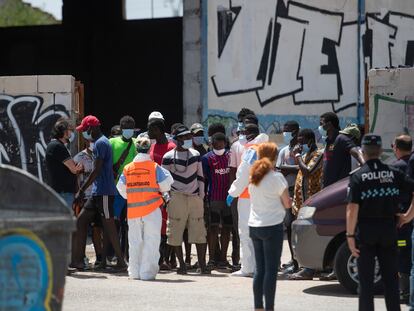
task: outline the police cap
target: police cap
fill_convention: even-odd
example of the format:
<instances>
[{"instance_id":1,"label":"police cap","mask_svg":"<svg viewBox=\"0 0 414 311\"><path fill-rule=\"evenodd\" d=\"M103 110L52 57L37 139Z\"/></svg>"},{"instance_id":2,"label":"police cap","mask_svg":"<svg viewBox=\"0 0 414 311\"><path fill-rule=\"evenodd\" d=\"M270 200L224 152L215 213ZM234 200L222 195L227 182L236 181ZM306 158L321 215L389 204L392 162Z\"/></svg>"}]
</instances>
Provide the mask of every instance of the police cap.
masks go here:
<instances>
[{"instance_id":1,"label":"police cap","mask_svg":"<svg viewBox=\"0 0 414 311\"><path fill-rule=\"evenodd\" d=\"M381 147L382 145L382 141L381 136L375 134L369 133L365 135L364 136L361 143L361 144L367 146L377 146Z\"/></svg>"}]
</instances>

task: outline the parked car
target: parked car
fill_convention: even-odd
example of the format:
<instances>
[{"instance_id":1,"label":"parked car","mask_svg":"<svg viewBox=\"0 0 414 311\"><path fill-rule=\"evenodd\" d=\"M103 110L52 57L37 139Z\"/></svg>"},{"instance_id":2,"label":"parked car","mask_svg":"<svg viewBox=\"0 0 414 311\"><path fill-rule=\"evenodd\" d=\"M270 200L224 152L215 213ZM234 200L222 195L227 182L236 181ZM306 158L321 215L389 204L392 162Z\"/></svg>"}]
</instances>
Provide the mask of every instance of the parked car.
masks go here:
<instances>
[{"instance_id":1,"label":"parked car","mask_svg":"<svg viewBox=\"0 0 414 311\"><path fill-rule=\"evenodd\" d=\"M292 242L296 258L301 266L314 269L318 271L326 271L334 269L339 282L352 293L356 293L358 285L358 275L356 258L352 256L347 245L345 234L346 232L346 203L347 187L349 182L349 178L345 178L325 188L304 202L304 206L300 210L297 219L293 223ZM375 286L379 291L381 288L381 277L379 273L379 267L377 263L375 271Z\"/></svg>"}]
</instances>

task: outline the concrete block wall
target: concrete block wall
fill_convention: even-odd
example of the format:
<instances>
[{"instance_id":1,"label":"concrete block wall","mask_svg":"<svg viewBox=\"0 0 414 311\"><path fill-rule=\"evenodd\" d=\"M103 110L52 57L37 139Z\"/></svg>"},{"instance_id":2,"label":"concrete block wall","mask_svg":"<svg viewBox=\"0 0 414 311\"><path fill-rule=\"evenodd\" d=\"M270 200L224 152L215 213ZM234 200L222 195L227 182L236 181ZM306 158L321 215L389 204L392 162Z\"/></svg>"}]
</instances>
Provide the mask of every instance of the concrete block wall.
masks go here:
<instances>
[{"instance_id":1,"label":"concrete block wall","mask_svg":"<svg viewBox=\"0 0 414 311\"><path fill-rule=\"evenodd\" d=\"M35 75L31 76L10 76L0 77L0 108L0 133L0 163L12 165L23 169L44 180L46 174L44 162L45 150L50 140L51 130L56 121L61 118L68 118L75 122L77 117L75 109L75 78L69 75ZM71 145L71 151L76 152L76 144Z\"/></svg>"}]
</instances>

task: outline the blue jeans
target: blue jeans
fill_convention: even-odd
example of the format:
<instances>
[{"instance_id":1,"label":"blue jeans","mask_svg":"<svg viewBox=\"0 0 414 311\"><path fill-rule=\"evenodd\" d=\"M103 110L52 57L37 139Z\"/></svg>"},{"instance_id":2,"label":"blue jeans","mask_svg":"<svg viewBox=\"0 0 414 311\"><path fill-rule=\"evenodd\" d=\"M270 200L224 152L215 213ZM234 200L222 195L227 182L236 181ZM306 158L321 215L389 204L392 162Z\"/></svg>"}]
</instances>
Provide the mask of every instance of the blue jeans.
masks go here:
<instances>
[{"instance_id":1,"label":"blue jeans","mask_svg":"<svg viewBox=\"0 0 414 311\"><path fill-rule=\"evenodd\" d=\"M72 209L72 206L74 199L75 194L73 193L62 192L58 194L61 196L61 197L66 203L68 207Z\"/></svg>"},{"instance_id":2,"label":"blue jeans","mask_svg":"<svg viewBox=\"0 0 414 311\"><path fill-rule=\"evenodd\" d=\"M277 225L264 227L250 227L250 236L253 242L256 264L256 268L253 279L254 307L257 309L263 309L263 295L265 299L265 310L274 310L274 302L276 289L277 271L279 266L283 243L283 223Z\"/></svg>"},{"instance_id":3,"label":"blue jeans","mask_svg":"<svg viewBox=\"0 0 414 311\"><path fill-rule=\"evenodd\" d=\"M414 247L412 247L412 254L411 258L412 262L411 272L410 279L410 298L409 303L410 307L409 311L414 311ZM414 245L414 230L413 230L411 238L412 240L412 245Z\"/></svg>"}]
</instances>

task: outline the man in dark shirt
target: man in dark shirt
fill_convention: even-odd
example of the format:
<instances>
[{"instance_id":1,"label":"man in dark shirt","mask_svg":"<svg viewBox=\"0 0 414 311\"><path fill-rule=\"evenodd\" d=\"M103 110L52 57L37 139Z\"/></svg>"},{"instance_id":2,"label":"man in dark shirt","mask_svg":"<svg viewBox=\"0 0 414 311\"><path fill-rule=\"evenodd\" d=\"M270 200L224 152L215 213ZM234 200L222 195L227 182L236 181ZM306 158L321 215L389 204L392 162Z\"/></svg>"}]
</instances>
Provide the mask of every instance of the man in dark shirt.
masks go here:
<instances>
[{"instance_id":1,"label":"man in dark shirt","mask_svg":"<svg viewBox=\"0 0 414 311\"><path fill-rule=\"evenodd\" d=\"M61 120L57 121L52 130L52 136L53 138L46 148L46 165L49 177L48 180L48 184L59 194L69 207L71 207L73 202L75 191L76 193L76 174L80 173L83 169L82 165L76 165L71 156L66 146L66 144L74 140L74 129L68 120Z\"/></svg>"},{"instance_id":2,"label":"man in dark shirt","mask_svg":"<svg viewBox=\"0 0 414 311\"><path fill-rule=\"evenodd\" d=\"M398 254L400 282L400 296L402 301L407 302L409 295L409 279L411 267L411 249L412 245L411 241L411 237L413 229L412 223L409 223L398 229L398 246L399 254ZM412 145L412 138L408 135L399 135L394 140L392 147L397 160L392 165L407 175L409 159L411 155ZM411 192L402 192L399 196L399 212L404 213L408 210L412 197Z\"/></svg>"},{"instance_id":3,"label":"man in dark shirt","mask_svg":"<svg viewBox=\"0 0 414 311\"><path fill-rule=\"evenodd\" d=\"M379 159L382 152L382 143L380 135L366 134L362 141L362 151L366 163L351 175L348 191L348 202L346 214L347 223L346 228L346 233L348 245L353 256L357 257L359 284L359 310L374 310L374 303L373 299L374 291L373 287L375 264L375 256L379 261L381 275L385 289L385 299L387 310L400 310L400 305L398 288L397 241L396 218L399 212L398 207L400 193L414 191L414 181L401 171L383 163Z\"/></svg>"},{"instance_id":4,"label":"man in dark shirt","mask_svg":"<svg viewBox=\"0 0 414 311\"><path fill-rule=\"evenodd\" d=\"M323 182L323 187L326 187L338 181L343 178L347 177L351 169L351 155L362 165L364 161L355 144L351 138L343 134L340 134L339 120L336 114L332 112L328 112L321 115L320 120L319 133L325 138L326 136L326 145L324 153Z\"/></svg>"},{"instance_id":5,"label":"man in dark shirt","mask_svg":"<svg viewBox=\"0 0 414 311\"><path fill-rule=\"evenodd\" d=\"M94 162L94 166L93 170L86 181L80 188L75 197L76 200L82 200L86 189L92 184L92 198L88 199L78 218L77 225L77 246L75 260L71 266L75 268L83 268L82 260L84 250L86 246L86 236L88 224L92 222L96 219L97 213L101 218L104 230L104 236L102 258L102 262L98 268L101 269L106 269L106 255L108 254L109 242L113 247L118 260L116 268L120 271L126 270L127 266L122 253L118 236L114 220L114 214L113 205L116 189L113 172L113 166L112 149L108 139L102 133L100 127L100 121L94 116L86 116L82 121L81 125L77 127L77 131L82 132L83 137L88 140L94 142L93 154Z\"/></svg>"}]
</instances>

